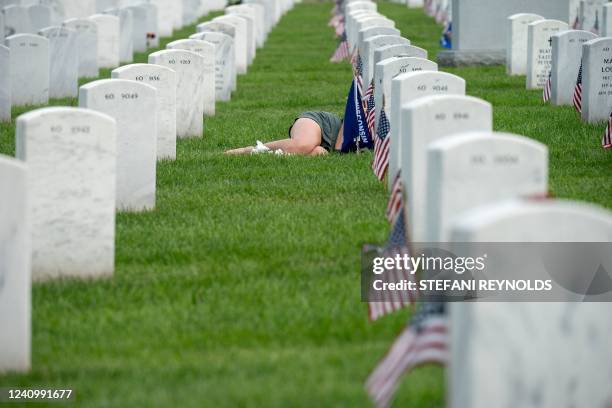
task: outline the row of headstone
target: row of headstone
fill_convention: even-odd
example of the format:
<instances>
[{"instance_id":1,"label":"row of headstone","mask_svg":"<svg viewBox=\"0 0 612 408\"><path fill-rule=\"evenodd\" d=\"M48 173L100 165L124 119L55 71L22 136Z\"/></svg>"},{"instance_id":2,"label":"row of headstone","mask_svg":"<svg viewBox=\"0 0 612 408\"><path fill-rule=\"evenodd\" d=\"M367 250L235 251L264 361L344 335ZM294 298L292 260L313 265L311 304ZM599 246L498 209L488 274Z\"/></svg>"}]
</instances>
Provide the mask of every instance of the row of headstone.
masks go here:
<instances>
[{"instance_id":1,"label":"row of headstone","mask_svg":"<svg viewBox=\"0 0 612 408\"><path fill-rule=\"evenodd\" d=\"M234 38L222 33L203 31L206 39L185 39L168 43L167 49L150 54L148 64L132 64L113 69L110 79L97 80L81 86L78 92L79 107L54 107L35 110L17 117L16 159L0 157L0 195L6 199L0 200L0 325L0 371L27 371L30 367L30 293L31 281L61 277L96 278L113 275L115 247L115 211L145 211L155 209L157 159L176 159L176 137L203 137L203 117L214 114L217 82L225 89L235 84L234 53ZM81 60L68 56L71 48L80 47L69 26L89 33L92 40L101 26L88 24L93 20L74 19L63 26L43 30L46 37L24 34L8 37L8 47L0 46L0 115L10 118L10 105L3 103L16 89L9 86L14 72L22 72L18 85L32 90L32 98L19 103L44 104L46 96L33 91L50 85L42 74L55 72L53 66L47 68L49 47L57 52L57 61L70 59L70 63L56 66L78 74ZM243 51L262 45L269 31L290 6L291 2L267 0L231 9L232 24L245 23ZM99 13L96 17L103 21L114 21L118 33L119 17ZM271 25L266 27L265 18L271 14L276 15ZM69 37L71 46L52 42ZM206 40L214 37L220 45Z\"/></svg>"},{"instance_id":2,"label":"row of headstone","mask_svg":"<svg viewBox=\"0 0 612 408\"><path fill-rule=\"evenodd\" d=\"M494 132L492 105L486 101L465 95L465 81L454 75L437 71L437 65L421 56L396 56L393 49L408 51L410 45L393 40L387 46L382 39L374 52L376 108L388 110L391 140L388 178L391 183L399 173L403 185L407 235L411 242L450 242L453 249L477 248L479 242L610 242L612 238L612 214L608 211L582 203L547 200L527 200L528 197L545 197L548 192L548 150L546 146L523 136ZM477 407L535 405L551 407L567 404L581 406L606 406L612 399L605 385L612 379L612 354L606 348L605 338L612 334L609 305L603 304L465 304L450 304L449 407ZM555 80L568 82L572 93L581 56L586 74L597 79L600 93L610 85L603 85L607 63L612 65L608 39L596 39L593 33L577 30L567 31L568 23L543 20L540 16L520 15L511 20L520 42L510 51L509 71L521 70L534 83L545 82L552 63L553 94ZM574 384L566 393L550 382L550 366L561 379L557 382ZM580 365L566 350L582 350ZM369 58L361 43L370 41L358 36L360 55Z\"/></svg>"},{"instance_id":3,"label":"row of headstone","mask_svg":"<svg viewBox=\"0 0 612 408\"><path fill-rule=\"evenodd\" d=\"M508 53L516 54L517 50L509 50L513 43L508 40L508 30L499 29L506 24L509 17L518 13L533 14L573 25L579 16L580 8L579 0L524 0L516 1L494 0L483 2L479 0L464 0L453 2L452 7L453 24L452 29L452 50L439 52L438 63L444 66L477 65L501 65L505 63ZM529 23L524 20L516 21L518 33L524 37L517 43L526 45L527 29L521 26ZM585 16L585 25L590 24Z\"/></svg>"},{"instance_id":4,"label":"row of headstone","mask_svg":"<svg viewBox=\"0 0 612 408\"><path fill-rule=\"evenodd\" d=\"M547 20L536 14L521 13L509 17L507 24L507 72L511 75L526 75L526 89L539 89L548 88L549 98L553 105L578 105L583 120L592 123L607 120L612 112L612 67L612 37L600 37L592 31L572 30L565 22L554 20ZM575 100L576 88L580 85L579 102ZM583 12L586 4L581 5Z\"/></svg>"},{"instance_id":5,"label":"row of headstone","mask_svg":"<svg viewBox=\"0 0 612 408\"><path fill-rule=\"evenodd\" d=\"M86 18L71 18L58 25L51 26L52 18L34 18L38 15L52 16L53 5L10 5L2 9L0 22L10 21L10 26L0 32L11 34L3 41L8 50L3 47L0 53L0 65L8 67L2 71L0 94L0 121L10 120L10 106L47 104L49 98L77 97L79 77L98 77L98 70L102 68L117 68L121 62L131 62L135 52L143 52L160 44L157 26L158 11L157 6L144 0L97 2L97 10L109 6L123 6L119 8L103 10L106 14L94 14ZM209 104L206 109L209 114L215 113ZM197 17L209 8L202 8L195 16ZM40 22L33 25L32 21Z\"/></svg>"}]
</instances>

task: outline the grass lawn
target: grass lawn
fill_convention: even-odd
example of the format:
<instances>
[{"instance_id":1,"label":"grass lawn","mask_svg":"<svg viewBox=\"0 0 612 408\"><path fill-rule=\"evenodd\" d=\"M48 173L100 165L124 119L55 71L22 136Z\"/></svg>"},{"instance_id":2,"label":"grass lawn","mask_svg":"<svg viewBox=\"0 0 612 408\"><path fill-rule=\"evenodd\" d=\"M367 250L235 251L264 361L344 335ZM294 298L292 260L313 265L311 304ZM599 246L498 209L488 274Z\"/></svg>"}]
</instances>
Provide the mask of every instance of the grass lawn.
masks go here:
<instances>
[{"instance_id":1,"label":"grass lawn","mask_svg":"<svg viewBox=\"0 0 612 408\"><path fill-rule=\"evenodd\" d=\"M273 31L246 75L240 77L231 102L217 104L217 115L205 121L205 138L179 141L177 161L158 164L157 209L150 214L118 214L116 269L113 280L92 282L64 281L33 285L32 373L0 377L0 386L57 387L74 388L79 406L369 406L362 383L406 321L407 313L400 313L373 324L366 322L366 306L360 302L360 245L365 242L384 242L389 229L384 218L386 191L369 170L370 154L308 158L264 156L226 157L220 154L224 149L284 137L291 122L302 110L327 110L342 114L351 76L349 65L328 63L336 44L327 23L332 3L297 5ZM598 145L603 127L582 125L570 107L558 108L543 105L538 92L524 91L524 78L507 78L503 67L448 69L467 79L468 93L488 100L495 105L495 129L528 135L549 145L551 156L551 191L557 196L611 205L610 158ZM396 405L425 408L444 406L444 371L439 367L427 367L416 370L402 385ZM435 54L441 29L422 13L397 4L381 3L378 10L396 21L404 36ZM14 125L0 125L0 153L14 155ZM188 36L195 28L189 27L163 43ZM76 100L61 100L53 105L76 105ZM137 62L146 62L146 55L137 55ZM26 110L15 109L15 116Z\"/></svg>"}]
</instances>

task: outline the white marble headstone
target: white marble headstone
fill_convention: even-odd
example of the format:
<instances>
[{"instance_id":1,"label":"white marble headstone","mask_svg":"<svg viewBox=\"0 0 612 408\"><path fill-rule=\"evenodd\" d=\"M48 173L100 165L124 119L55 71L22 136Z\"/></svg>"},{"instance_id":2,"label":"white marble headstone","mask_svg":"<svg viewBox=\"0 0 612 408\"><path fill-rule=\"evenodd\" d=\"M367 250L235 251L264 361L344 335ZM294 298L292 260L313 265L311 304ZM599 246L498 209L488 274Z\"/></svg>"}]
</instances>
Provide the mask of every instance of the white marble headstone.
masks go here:
<instances>
[{"instance_id":1,"label":"white marble headstone","mask_svg":"<svg viewBox=\"0 0 612 408\"><path fill-rule=\"evenodd\" d=\"M374 65L373 61L374 51L382 46L402 44L410 45L410 41L407 39L402 37L387 35L380 35L365 39L363 43L359 45L359 55L361 56L363 64L363 75L362 75L364 84L368 84L371 82L374 75Z\"/></svg>"},{"instance_id":2,"label":"white marble headstone","mask_svg":"<svg viewBox=\"0 0 612 408\"><path fill-rule=\"evenodd\" d=\"M157 112L155 116L157 120L157 147L156 152L158 160L167 159L175 160L176 156L176 131L177 127L176 120L176 73L171 69L163 66L151 64L132 64L112 70L112 79L123 79L136 81L145 83L153 87L157 90Z\"/></svg>"},{"instance_id":3,"label":"white marble headstone","mask_svg":"<svg viewBox=\"0 0 612 408\"><path fill-rule=\"evenodd\" d=\"M425 242L426 236L425 218L427 205L426 194L429 178L427 172L427 148L430 143L438 140L447 138L462 132L475 131L491 132L493 128L492 105L483 100L469 96L457 95L434 95L420 98L405 104L401 108L401 149L399 153L401 168L401 178L405 195L404 201L407 211L410 215L407 219L408 235L413 242Z\"/></svg>"},{"instance_id":4,"label":"white marble headstone","mask_svg":"<svg viewBox=\"0 0 612 408\"><path fill-rule=\"evenodd\" d=\"M192 51L204 58L204 67L202 79L203 81L203 97L204 115L208 117L215 115L215 90L216 86L215 79L216 72L215 67L215 45L204 40L192 39L185 39L168 43L166 49L179 49Z\"/></svg>"},{"instance_id":5,"label":"white marble headstone","mask_svg":"<svg viewBox=\"0 0 612 408\"><path fill-rule=\"evenodd\" d=\"M569 27L567 23L555 20L541 20L528 24L527 70L526 83L527 89L543 89L548 79L551 70L552 52L552 35L568 30Z\"/></svg>"},{"instance_id":6,"label":"white marble headstone","mask_svg":"<svg viewBox=\"0 0 612 408\"><path fill-rule=\"evenodd\" d=\"M580 29L588 31L598 34L601 28L602 18L601 14L603 5L609 1L607 0L580 0Z\"/></svg>"},{"instance_id":7,"label":"white marble headstone","mask_svg":"<svg viewBox=\"0 0 612 408\"><path fill-rule=\"evenodd\" d=\"M609 116L612 111L612 37L591 40L583 44L583 58L582 113L582 119L590 123L608 120Z\"/></svg>"},{"instance_id":8,"label":"white marble headstone","mask_svg":"<svg viewBox=\"0 0 612 408\"><path fill-rule=\"evenodd\" d=\"M432 95L465 95L466 84L464 79L455 75L444 72L422 71L401 74L392 79L391 86L391 105L386 112L389 113L390 127L390 138L388 180L390 187L398 172L402 167L402 158L399 153L404 151L403 142L404 135L399 133L404 127L402 115L400 114L402 106L419 98Z\"/></svg>"},{"instance_id":9,"label":"white marble headstone","mask_svg":"<svg viewBox=\"0 0 612 408\"><path fill-rule=\"evenodd\" d=\"M386 45L379 48L375 49L373 58L373 62L374 66L383 60L388 58L401 56L406 57L416 57L426 59L428 58L428 52L424 49L412 45L402 44L397 44L393 45Z\"/></svg>"},{"instance_id":10,"label":"white marble headstone","mask_svg":"<svg viewBox=\"0 0 612 408\"><path fill-rule=\"evenodd\" d=\"M182 6L183 4L181 0L177 0L173 2L171 10L172 11L173 19L173 28L176 30L181 29L183 26L183 13Z\"/></svg>"},{"instance_id":11,"label":"white marble headstone","mask_svg":"<svg viewBox=\"0 0 612 408\"><path fill-rule=\"evenodd\" d=\"M213 19L213 23L229 24L234 27L235 31L234 43L236 49L244 56L241 56L245 63L245 74L252 59L247 30L247 22L239 17L230 15L226 16L224 15ZM241 60L237 56L237 61Z\"/></svg>"},{"instance_id":12,"label":"white marble headstone","mask_svg":"<svg viewBox=\"0 0 612 408\"><path fill-rule=\"evenodd\" d=\"M526 75L527 71L527 59L528 37L528 25L537 21L544 20L544 17L536 14L526 13L520 13L509 16L507 20L506 47L506 70L508 75Z\"/></svg>"},{"instance_id":13,"label":"white marble headstone","mask_svg":"<svg viewBox=\"0 0 612 408\"><path fill-rule=\"evenodd\" d=\"M70 29L65 27L50 27L42 30L38 33L49 40L50 60L50 77L49 98L57 98L78 97L79 60L76 31Z\"/></svg>"},{"instance_id":14,"label":"white marble headstone","mask_svg":"<svg viewBox=\"0 0 612 408\"><path fill-rule=\"evenodd\" d=\"M228 101L231 99L231 93L236 83L236 71L234 61L233 39L229 36L220 32L203 32L192 35L190 38L195 39L200 39L215 45L215 95L217 100Z\"/></svg>"},{"instance_id":15,"label":"white marble headstone","mask_svg":"<svg viewBox=\"0 0 612 408\"><path fill-rule=\"evenodd\" d=\"M246 3L237 7L244 7L249 8L255 11L256 20L261 27L260 32L261 30L261 42L258 42L258 48L262 48L268 36L268 32L266 26L265 8L263 5L255 3Z\"/></svg>"},{"instance_id":16,"label":"white marble headstone","mask_svg":"<svg viewBox=\"0 0 612 408\"><path fill-rule=\"evenodd\" d=\"M602 18L602 28L600 33L602 37L612 37L612 3L608 3L603 5Z\"/></svg>"},{"instance_id":17,"label":"white marble headstone","mask_svg":"<svg viewBox=\"0 0 612 408\"><path fill-rule=\"evenodd\" d=\"M553 105L572 105L574 90L578 75L580 63L582 56L582 45L586 42L598 37L591 32L578 30L569 30L552 36L552 55L551 78L551 100Z\"/></svg>"},{"instance_id":18,"label":"white marble headstone","mask_svg":"<svg viewBox=\"0 0 612 408\"><path fill-rule=\"evenodd\" d=\"M120 41L120 26L119 17L106 14L96 14L90 17L89 19L97 24L98 46L98 68L116 68L119 64L120 49L119 45Z\"/></svg>"},{"instance_id":19,"label":"white marble headstone","mask_svg":"<svg viewBox=\"0 0 612 408\"><path fill-rule=\"evenodd\" d=\"M49 78L50 66L49 41L45 38L37 35L27 34L17 34L6 38L5 43L11 51L11 85L12 103L14 106L27 105L43 105L48 103L49 95Z\"/></svg>"},{"instance_id":20,"label":"white marble headstone","mask_svg":"<svg viewBox=\"0 0 612 408\"><path fill-rule=\"evenodd\" d=\"M394 57L383 60L376 64L374 75L374 91L376 130L378 126L381 111L384 107L391 127L395 126L395 120L398 116L393 115L397 112L390 109L391 99L391 85L393 78L404 73L422 71L438 71L438 65L434 62L423 58L413 57Z\"/></svg>"},{"instance_id":21,"label":"white marble headstone","mask_svg":"<svg viewBox=\"0 0 612 408\"><path fill-rule=\"evenodd\" d=\"M131 11L132 15L132 20L133 48L133 52L137 52L139 53L146 52L147 48L147 34L148 16L148 12L146 8L141 6L131 6L126 8Z\"/></svg>"},{"instance_id":22,"label":"white marble headstone","mask_svg":"<svg viewBox=\"0 0 612 408\"><path fill-rule=\"evenodd\" d=\"M12 99L11 92L11 73L10 48L0 45L0 122L9 122L11 118Z\"/></svg>"},{"instance_id":23,"label":"white marble headstone","mask_svg":"<svg viewBox=\"0 0 612 408\"><path fill-rule=\"evenodd\" d=\"M361 10L356 11L352 12L347 16L345 16L345 29L347 40L349 45L349 49L352 53L357 46L358 34L359 31L358 22L368 19L372 18L376 18L381 20L385 17L378 13L373 11ZM381 26L389 27L393 27L393 25L385 23ZM369 25L363 29L370 27L379 26L377 23L373 25Z\"/></svg>"},{"instance_id":24,"label":"white marble headstone","mask_svg":"<svg viewBox=\"0 0 612 408\"><path fill-rule=\"evenodd\" d=\"M159 51L149 55L149 63L164 66L174 70L177 74L177 135L179 138L202 137L204 130L204 121L203 102L204 98L203 75L205 62L203 57L191 51L174 49Z\"/></svg>"},{"instance_id":25,"label":"white marble headstone","mask_svg":"<svg viewBox=\"0 0 612 408\"><path fill-rule=\"evenodd\" d=\"M20 5L10 5L2 9L2 13L4 16L5 34L5 38L17 34L23 34L32 33L30 18L28 11L28 7Z\"/></svg>"},{"instance_id":26,"label":"white marble headstone","mask_svg":"<svg viewBox=\"0 0 612 408\"><path fill-rule=\"evenodd\" d=\"M255 38L256 45L258 48L262 46L265 39L264 24L264 18L263 14L258 15L256 8L251 7L247 5L238 5L236 6L230 6L225 9L226 14L251 17L253 19L253 23Z\"/></svg>"},{"instance_id":27,"label":"white marble headstone","mask_svg":"<svg viewBox=\"0 0 612 408\"><path fill-rule=\"evenodd\" d=\"M76 18L87 18L96 13L96 5L94 1L90 0L39 0L40 3L50 6L54 10L54 14L62 20Z\"/></svg>"},{"instance_id":28,"label":"white marble headstone","mask_svg":"<svg viewBox=\"0 0 612 408\"><path fill-rule=\"evenodd\" d=\"M52 11L50 7L45 5L35 4L28 7L28 12L30 20L30 28L33 33L37 32L42 29L48 27L52 25Z\"/></svg>"},{"instance_id":29,"label":"white marble headstone","mask_svg":"<svg viewBox=\"0 0 612 408\"><path fill-rule=\"evenodd\" d=\"M358 39L357 43L360 44L366 39L379 35L383 35L400 36L400 31L393 27L380 27L374 26L376 27L370 27L359 31L358 35Z\"/></svg>"},{"instance_id":30,"label":"white marble headstone","mask_svg":"<svg viewBox=\"0 0 612 408\"><path fill-rule=\"evenodd\" d=\"M391 20L381 16L370 16L356 19L355 26L353 32L353 40L355 45L358 46L357 42L358 38L358 33L361 31L371 27L386 27L393 28L396 24Z\"/></svg>"},{"instance_id":31,"label":"white marble headstone","mask_svg":"<svg viewBox=\"0 0 612 408\"><path fill-rule=\"evenodd\" d=\"M247 54L245 45L240 46L240 45L236 43L241 41L237 38L236 29L233 25L225 22L216 21L214 22L208 22L197 25L197 32L200 33L209 31L212 32L221 32L231 37L233 41L234 57L234 63L237 74L244 74L247 70Z\"/></svg>"},{"instance_id":32,"label":"white marble headstone","mask_svg":"<svg viewBox=\"0 0 612 408\"><path fill-rule=\"evenodd\" d=\"M144 3L139 6L144 8L146 13L146 48L159 48L159 37L160 37L158 25L158 10L157 6L151 3Z\"/></svg>"},{"instance_id":33,"label":"white marble headstone","mask_svg":"<svg viewBox=\"0 0 612 408\"><path fill-rule=\"evenodd\" d=\"M151 86L141 82L119 79L94 81L82 86L79 93L79 106L104 113L115 119L117 124L117 163L116 206L117 210L132 211L152 210L155 206L156 182L157 110L157 91Z\"/></svg>"},{"instance_id":34,"label":"white marble headstone","mask_svg":"<svg viewBox=\"0 0 612 408\"><path fill-rule=\"evenodd\" d=\"M527 137L495 132L469 132L431 142L427 150L427 172L428 176L426 198L426 242L449 242L452 222L466 212L480 206L514 198L546 195L548 191L548 150L546 146Z\"/></svg>"},{"instance_id":35,"label":"white marble headstone","mask_svg":"<svg viewBox=\"0 0 612 408\"><path fill-rule=\"evenodd\" d=\"M172 36L174 28L173 19L168 17L174 14L173 8L174 0L154 0L152 1L157 7L157 24L159 35L162 37L168 37Z\"/></svg>"},{"instance_id":36,"label":"white marble headstone","mask_svg":"<svg viewBox=\"0 0 612 408\"><path fill-rule=\"evenodd\" d=\"M551 408L562 407L609 407L612 400L612 393L608 385L612 382L612 356L608 341L612 334L612 306L608 303L534 302L488 303L450 303L450 358L448 370L449 386L449 406L455 408L461 407L482 408L494 406ZM471 243L476 250L481 242L610 242L612 238L612 217L608 211L583 203L563 201L530 202L522 200L514 200L480 207L457 219L453 225L451 239L458 242Z\"/></svg>"},{"instance_id":37,"label":"white marble headstone","mask_svg":"<svg viewBox=\"0 0 612 408\"><path fill-rule=\"evenodd\" d=\"M255 58L256 50L256 40L255 25L254 19L250 16L238 14L227 14L222 16L217 17L212 21L226 21L233 24L237 27L243 27L245 32L247 55L247 62L250 66Z\"/></svg>"},{"instance_id":38,"label":"white marble headstone","mask_svg":"<svg viewBox=\"0 0 612 408\"><path fill-rule=\"evenodd\" d=\"M52 107L32 111L17 118L16 142L16 156L25 161L28 167L28 196L32 233L32 275L34 279L45 279L59 277L76 277L89 278L113 275L114 265L115 216L116 126L112 118L93 111L68 107Z\"/></svg>"},{"instance_id":39,"label":"white marble headstone","mask_svg":"<svg viewBox=\"0 0 612 408\"><path fill-rule=\"evenodd\" d=\"M133 61L134 47L134 28L133 15L131 10L127 8L120 9L110 9L105 11L104 13L119 17L119 57L120 63L129 63Z\"/></svg>"},{"instance_id":40,"label":"white marble headstone","mask_svg":"<svg viewBox=\"0 0 612 408\"><path fill-rule=\"evenodd\" d=\"M74 30L76 34L76 45L79 64L78 72L79 77L97 77L99 73L97 57L98 55L98 41L97 24L91 20L83 19L71 19L63 22L64 27Z\"/></svg>"},{"instance_id":41,"label":"white marble headstone","mask_svg":"<svg viewBox=\"0 0 612 408\"><path fill-rule=\"evenodd\" d=\"M357 36L358 31L356 28L356 24L358 20L373 17L377 17L382 18L383 16L376 11L366 10L356 10L349 13L345 14L344 26L347 39L349 45L349 49L352 53L355 46L356 46Z\"/></svg>"},{"instance_id":42,"label":"white marble headstone","mask_svg":"<svg viewBox=\"0 0 612 408\"><path fill-rule=\"evenodd\" d=\"M27 178L27 169L26 165L15 159L0 155L0 223L0 328L0 373L9 372L24 372L29 370L31 365L31 246L28 211Z\"/></svg>"},{"instance_id":43,"label":"white marble headstone","mask_svg":"<svg viewBox=\"0 0 612 408\"><path fill-rule=\"evenodd\" d=\"M199 6L200 0L182 0L183 8L183 17L182 21L183 25L189 25L194 23L198 18L197 14Z\"/></svg>"}]
</instances>

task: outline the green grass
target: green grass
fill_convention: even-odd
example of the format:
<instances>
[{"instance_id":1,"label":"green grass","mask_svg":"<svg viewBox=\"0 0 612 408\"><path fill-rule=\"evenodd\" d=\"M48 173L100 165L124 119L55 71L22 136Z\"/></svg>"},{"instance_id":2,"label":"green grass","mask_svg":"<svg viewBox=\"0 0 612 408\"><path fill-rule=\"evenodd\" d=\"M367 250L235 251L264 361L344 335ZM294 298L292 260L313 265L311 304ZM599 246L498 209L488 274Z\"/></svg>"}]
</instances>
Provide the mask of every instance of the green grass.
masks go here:
<instances>
[{"instance_id":1,"label":"green grass","mask_svg":"<svg viewBox=\"0 0 612 408\"><path fill-rule=\"evenodd\" d=\"M351 406L369 406L363 387L364 380L405 322L407 313L400 313L373 324L366 322L366 306L360 302L359 264L361 243L384 241L389 230L383 217L387 194L369 170L370 154L310 158L298 157L226 157L220 154L226 148L283 137L294 116L305 110L326 110L342 114L351 74L348 65L327 62L336 45L328 26L330 4L300 4L278 24L246 76L241 76L231 102L217 104L217 116L206 120L205 139L180 140L177 161L158 164L157 210L143 214L118 214L116 270L113 280L93 282L63 281L33 285L33 368L31 374L0 377L0 386L74 387L79 406ZM452 69L467 80L469 93L490 100L495 106L495 128L524 134L548 144L551 150L551 187L556 196L591 201L610 206L609 158L599 147L600 127L582 125L570 109L542 106L538 92L525 92L522 78L508 78L501 67ZM444 373L438 366L421 368L402 383L396 405L424 408L444 406ZM440 28L422 13L384 2L379 10L396 21L403 34L435 55ZM0 128L0 153L14 154L14 126L3 124ZM194 30L190 26L167 41L185 37ZM75 99L51 103L76 105ZM28 109L14 109L15 116Z\"/></svg>"}]
</instances>

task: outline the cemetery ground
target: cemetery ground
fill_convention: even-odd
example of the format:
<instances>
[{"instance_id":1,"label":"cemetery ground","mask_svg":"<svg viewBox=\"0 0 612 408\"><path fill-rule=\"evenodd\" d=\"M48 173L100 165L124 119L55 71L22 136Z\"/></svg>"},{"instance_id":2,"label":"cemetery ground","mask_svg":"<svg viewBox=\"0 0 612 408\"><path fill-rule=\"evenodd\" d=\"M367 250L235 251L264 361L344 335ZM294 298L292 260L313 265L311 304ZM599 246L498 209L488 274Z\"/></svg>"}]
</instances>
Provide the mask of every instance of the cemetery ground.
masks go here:
<instances>
[{"instance_id":1,"label":"cemetery ground","mask_svg":"<svg viewBox=\"0 0 612 408\"><path fill-rule=\"evenodd\" d=\"M406 322L407 313L399 313L372 324L367 322L366 304L360 303L360 245L367 242L384 242L389 230L384 217L387 193L368 168L372 154L316 157L279 157L272 155L228 157L221 154L225 149L283 137L294 117L304 110L327 110L342 114L351 77L349 65L328 63L336 43L328 26L331 3L306 3L295 6L278 24L246 75L241 76L231 102L217 103L216 117L206 119L204 139L179 140L176 161L159 163L156 211L140 214L117 214L116 267L114 278L91 283L71 280L33 284L32 373L0 377L0 385L75 389L79 406L368 406L363 382ZM610 156L599 145L604 125L583 125L572 108L543 105L540 91L525 91L524 77L507 77L504 67L440 68L466 78L468 94L493 103L495 130L523 134L547 144L550 150L550 183L553 196L588 201L611 207ZM395 20L403 35L435 57L441 28L419 10L410 10L401 4L379 3L379 12ZM401 386L397 406L444 407L443 369L435 367L418 368ZM14 125L0 125L0 153L14 155ZM195 31L191 25L164 42L184 38ZM77 105L77 100L52 100L53 105ZM135 62L146 62L146 54L138 54ZM29 109L13 109L16 116Z\"/></svg>"}]
</instances>

